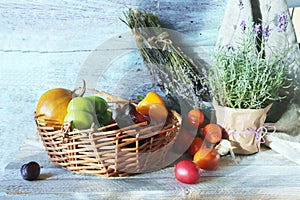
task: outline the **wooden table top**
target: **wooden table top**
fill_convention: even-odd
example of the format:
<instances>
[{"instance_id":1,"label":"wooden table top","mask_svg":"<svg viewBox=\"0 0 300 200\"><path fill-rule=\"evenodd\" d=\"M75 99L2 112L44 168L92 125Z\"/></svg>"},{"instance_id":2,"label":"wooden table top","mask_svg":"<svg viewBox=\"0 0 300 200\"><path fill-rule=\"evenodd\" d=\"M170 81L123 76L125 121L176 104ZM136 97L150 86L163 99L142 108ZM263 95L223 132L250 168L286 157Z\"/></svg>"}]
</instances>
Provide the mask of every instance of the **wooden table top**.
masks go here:
<instances>
[{"instance_id":1,"label":"wooden table top","mask_svg":"<svg viewBox=\"0 0 300 200\"><path fill-rule=\"evenodd\" d=\"M166 0L132 1L112 0L62 1L50 0L45 3L27 0L13 0L9 1L0 1L0 82L0 103L0 199L300 199L300 166L288 160L281 155L265 147L257 155L238 157L238 164L234 163L230 157L223 157L216 171L204 171L199 183L192 185L182 184L175 179L173 166L154 172L121 178L107 178L73 174L50 163L40 141L36 136L36 128L33 118L36 103L41 94L47 90L56 87L73 88L81 77L87 76L96 80L93 84L99 89L124 97L133 93L138 86L150 84L151 80L131 37L131 33L127 26L119 19L128 8L143 8L156 12L166 27L185 35L188 41L183 41L185 48L197 59L209 62L211 51L216 40L218 28L222 18L226 1L220 0ZM24 181L20 175L20 169L21 165L34 159L43 166L39 181ZM88 71L82 70L91 60L95 54L101 58L95 61L110 66L104 66L104 70L100 72L94 69Z\"/></svg>"},{"instance_id":2,"label":"wooden table top","mask_svg":"<svg viewBox=\"0 0 300 200\"><path fill-rule=\"evenodd\" d=\"M211 171L202 171L200 181L195 184L184 184L176 180L174 174L174 167L177 162L170 166L160 170L148 173L127 176L120 178L110 178L88 175L75 174L64 169L56 166L49 162L48 157L37 134L26 139L21 146L20 152L16 159L9 163L0 177L1 184L0 191L0 197L11 199L300 199L300 166L288 160L281 155L267 148L263 147L259 153L248 156L238 156L236 164L230 156L222 157L220 162L216 169ZM20 166L32 160L37 162L42 166L40 178L35 181L29 181L23 180L20 174ZM183 155L182 159L192 159L187 155Z\"/></svg>"}]
</instances>

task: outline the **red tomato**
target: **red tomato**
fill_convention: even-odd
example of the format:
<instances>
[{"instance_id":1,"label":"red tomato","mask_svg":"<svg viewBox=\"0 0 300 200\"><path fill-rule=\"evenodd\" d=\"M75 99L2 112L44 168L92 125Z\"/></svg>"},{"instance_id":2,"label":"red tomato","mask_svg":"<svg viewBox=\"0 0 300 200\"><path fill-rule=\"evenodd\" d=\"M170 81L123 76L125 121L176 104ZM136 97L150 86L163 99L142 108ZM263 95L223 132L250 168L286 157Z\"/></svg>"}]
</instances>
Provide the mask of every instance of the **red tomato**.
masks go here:
<instances>
[{"instance_id":1,"label":"red tomato","mask_svg":"<svg viewBox=\"0 0 300 200\"><path fill-rule=\"evenodd\" d=\"M202 148L207 148L205 143L204 143L203 139L199 137L195 137L192 142L188 149L188 153L193 156L196 152Z\"/></svg>"},{"instance_id":2,"label":"red tomato","mask_svg":"<svg viewBox=\"0 0 300 200\"><path fill-rule=\"evenodd\" d=\"M194 163L190 160L181 160L176 166L174 172L175 172L175 176L177 180L183 183L189 184L193 184L199 181L200 177L200 170L195 163Z\"/></svg>"},{"instance_id":3,"label":"red tomato","mask_svg":"<svg viewBox=\"0 0 300 200\"><path fill-rule=\"evenodd\" d=\"M201 150L197 151L193 158L194 163L200 168L206 170L211 170L215 168L216 167L220 160L220 154L213 148L206 148L202 149L199 149Z\"/></svg>"},{"instance_id":4,"label":"red tomato","mask_svg":"<svg viewBox=\"0 0 300 200\"><path fill-rule=\"evenodd\" d=\"M174 144L176 152L178 153L182 153L183 154L189 147L193 140L193 136L191 135L190 131L183 128L182 127L179 131L179 132Z\"/></svg>"},{"instance_id":5,"label":"red tomato","mask_svg":"<svg viewBox=\"0 0 300 200\"><path fill-rule=\"evenodd\" d=\"M190 127L193 128L197 129L201 127L202 127L202 126L204 122L204 114L198 109L193 109L189 111L187 115L187 120Z\"/></svg>"},{"instance_id":6,"label":"red tomato","mask_svg":"<svg viewBox=\"0 0 300 200\"><path fill-rule=\"evenodd\" d=\"M203 131L203 135L208 142L213 143L217 143L221 140L222 136L222 130L219 125L215 124L206 124L208 125L204 126Z\"/></svg>"}]
</instances>

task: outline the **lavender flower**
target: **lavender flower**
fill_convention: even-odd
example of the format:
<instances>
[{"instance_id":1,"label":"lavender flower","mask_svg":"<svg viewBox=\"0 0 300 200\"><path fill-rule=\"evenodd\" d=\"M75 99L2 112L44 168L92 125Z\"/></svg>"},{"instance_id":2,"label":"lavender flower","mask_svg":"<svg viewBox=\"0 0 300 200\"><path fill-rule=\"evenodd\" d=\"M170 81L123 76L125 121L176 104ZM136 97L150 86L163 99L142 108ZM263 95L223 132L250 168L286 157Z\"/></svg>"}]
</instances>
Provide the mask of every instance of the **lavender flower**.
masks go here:
<instances>
[{"instance_id":1,"label":"lavender flower","mask_svg":"<svg viewBox=\"0 0 300 200\"><path fill-rule=\"evenodd\" d=\"M261 33L260 28L261 25L259 24L254 24L254 26L253 30L254 36L256 36L260 34Z\"/></svg>"},{"instance_id":2,"label":"lavender flower","mask_svg":"<svg viewBox=\"0 0 300 200\"><path fill-rule=\"evenodd\" d=\"M242 20L242 22L240 24L241 29L244 31L246 30L246 24L245 20Z\"/></svg>"},{"instance_id":3,"label":"lavender flower","mask_svg":"<svg viewBox=\"0 0 300 200\"><path fill-rule=\"evenodd\" d=\"M275 34L286 36L286 30L288 23L289 16L287 12L277 14L275 19L272 17L271 19L255 21L252 18L245 21L240 20L235 26L235 31L232 38L226 43L217 43L217 47L213 57L213 64L214 68L210 71L209 78L211 89L211 93L219 105L234 108L254 108L252 109L264 108L273 102L286 97L281 95L281 90L287 88L292 85L292 82L287 81L289 65L295 61L289 59L289 44L284 44L278 47L270 45L269 41ZM239 38L234 38L236 32L241 34ZM282 32L278 34L277 28ZM270 11L270 6L266 8ZM274 23L277 27L273 28ZM287 42L287 38L283 38ZM270 33L273 31L277 33Z\"/></svg>"},{"instance_id":4,"label":"lavender flower","mask_svg":"<svg viewBox=\"0 0 300 200\"><path fill-rule=\"evenodd\" d=\"M277 28L278 26L278 32L284 32L286 29L288 25L289 20L289 16L288 14L283 12L283 13L278 16L278 23Z\"/></svg>"},{"instance_id":5,"label":"lavender flower","mask_svg":"<svg viewBox=\"0 0 300 200\"><path fill-rule=\"evenodd\" d=\"M230 44L226 44L225 47L228 51L229 50L232 48L232 45Z\"/></svg>"},{"instance_id":6,"label":"lavender flower","mask_svg":"<svg viewBox=\"0 0 300 200\"><path fill-rule=\"evenodd\" d=\"M270 34L270 29L269 25L265 25L263 29L263 35L265 39L265 41L268 41Z\"/></svg>"}]
</instances>

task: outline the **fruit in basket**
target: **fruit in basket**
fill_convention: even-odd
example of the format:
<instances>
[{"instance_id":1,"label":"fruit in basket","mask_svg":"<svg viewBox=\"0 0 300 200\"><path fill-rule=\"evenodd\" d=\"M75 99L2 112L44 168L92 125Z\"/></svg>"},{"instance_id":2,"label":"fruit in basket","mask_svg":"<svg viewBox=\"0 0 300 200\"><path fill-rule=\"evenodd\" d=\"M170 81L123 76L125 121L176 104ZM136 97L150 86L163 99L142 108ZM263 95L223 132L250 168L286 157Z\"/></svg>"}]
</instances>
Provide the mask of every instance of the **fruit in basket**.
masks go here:
<instances>
[{"instance_id":1,"label":"fruit in basket","mask_svg":"<svg viewBox=\"0 0 300 200\"><path fill-rule=\"evenodd\" d=\"M23 179L31 181L37 179L39 177L40 173L40 166L37 162L33 161L30 162L21 166L20 172Z\"/></svg>"},{"instance_id":2,"label":"fruit in basket","mask_svg":"<svg viewBox=\"0 0 300 200\"><path fill-rule=\"evenodd\" d=\"M179 162L178 163L175 168L174 173L175 171L175 178L181 182L184 183L189 184L193 184L198 182L200 178L200 170L195 163L194 163L190 160L183 160Z\"/></svg>"},{"instance_id":3,"label":"fruit in basket","mask_svg":"<svg viewBox=\"0 0 300 200\"><path fill-rule=\"evenodd\" d=\"M95 123L94 117L92 113L82 110L70 110L66 115L64 119L65 122L70 121L72 121L72 129L78 129L80 130L87 129L91 128L93 122L94 123ZM96 124L94 125L98 126L98 124Z\"/></svg>"},{"instance_id":4,"label":"fruit in basket","mask_svg":"<svg viewBox=\"0 0 300 200\"><path fill-rule=\"evenodd\" d=\"M215 168L218 164L220 160L220 154L215 150L217 149L211 148L203 148L199 150L195 153L195 154L193 158L194 163L200 168L206 170L211 170Z\"/></svg>"},{"instance_id":5,"label":"fruit in basket","mask_svg":"<svg viewBox=\"0 0 300 200\"><path fill-rule=\"evenodd\" d=\"M129 103L128 103L126 104L125 104L121 107L119 107L114 110L113 117L116 122L120 128L122 128L139 123L141 123L147 121L147 117L137 111L135 106L133 104Z\"/></svg>"},{"instance_id":6,"label":"fruit in basket","mask_svg":"<svg viewBox=\"0 0 300 200\"><path fill-rule=\"evenodd\" d=\"M75 93L77 89L75 89L72 91L68 89L62 88L57 88L51 89L45 92L39 99L36 108L35 113L38 118L45 121L46 125L51 126L56 130L60 129L62 124L64 123L64 119L67 112L67 108L69 103L74 97L81 96L84 94L86 89L85 83L83 80L83 86L78 94Z\"/></svg>"},{"instance_id":7,"label":"fruit in basket","mask_svg":"<svg viewBox=\"0 0 300 200\"><path fill-rule=\"evenodd\" d=\"M144 99L138 103L137 107L136 108L137 111L144 115L148 115L150 117L151 121L155 123L160 122L166 121L166 120L168 116L168 110L163 99L160 95L155 92L151 91L152 92L148 92Z\"/></svg>"}]
</instances>

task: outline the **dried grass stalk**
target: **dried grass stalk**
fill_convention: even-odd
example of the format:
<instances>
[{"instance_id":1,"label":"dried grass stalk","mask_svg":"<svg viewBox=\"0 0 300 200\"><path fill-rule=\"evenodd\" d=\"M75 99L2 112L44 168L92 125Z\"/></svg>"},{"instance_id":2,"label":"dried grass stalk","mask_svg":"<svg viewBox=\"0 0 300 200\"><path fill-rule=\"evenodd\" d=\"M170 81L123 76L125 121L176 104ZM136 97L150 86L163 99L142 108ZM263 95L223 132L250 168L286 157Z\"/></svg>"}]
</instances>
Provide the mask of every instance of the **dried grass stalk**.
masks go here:
<instances>
[{"instance_id":1,"label":"dried grass stalk","mask_svg":"<svg viewBox=\"0 0 300 200\"><path fill-rule=\"evenodd\" d=\"M207 108L205 103L211 100L207 77L207 71L203 65L196 66L193 61L184 54L178 46L176 46L175 42L170 39L169 33L162 28L161 23L156 14L144 11L140 11L133 9L129 9L129 11L124 14L125 20L120 19L131 28L139 50L146 66L152 77L155 82L167 96L169 99L178 104L186 103L192 107L203 108Z\"/></svg>"}]
</instances>

